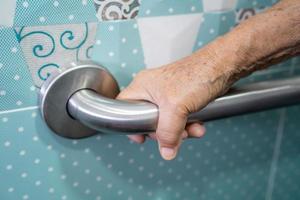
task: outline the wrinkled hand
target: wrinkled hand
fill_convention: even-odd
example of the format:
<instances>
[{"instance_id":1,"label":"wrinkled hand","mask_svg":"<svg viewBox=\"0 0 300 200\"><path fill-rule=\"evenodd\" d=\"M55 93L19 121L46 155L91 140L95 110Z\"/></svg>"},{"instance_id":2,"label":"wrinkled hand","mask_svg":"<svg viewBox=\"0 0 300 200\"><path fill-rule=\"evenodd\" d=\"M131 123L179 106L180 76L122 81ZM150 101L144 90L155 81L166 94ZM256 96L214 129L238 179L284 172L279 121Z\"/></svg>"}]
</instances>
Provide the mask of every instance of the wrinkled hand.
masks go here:
<instances>
[{"instance_id":1,"label":"wrinkled hand","mask_svg":"<svg viewBox=\"0 0 300 200\"><path fill-rule=\"evenodd\" d=\"M123 99L132 99L149 101L155 104L159 107L159 115L158 126L155 135L149 135L157 138L160 151L163 157L168 160L174 159L176 155L183 138L188 136L195 137L201 137L205 131L204 127L198 123L187 125L187 117L189 113L197 111L205 106L211 101L228 90L233 83L242 77L248 75L257 70L262 69L289 58L300 54L300 36L299 15L299 10L300 4L299 0L282 0L272 8L244 22L231 31L190 56L172 64L160 68L142 71L136 77L130 85L120 94L118 98ZM130 136L133 140L141 143L146 139L142 136Z\"/></svg>"},{"instance_id":2,"label":"wrinkled hand","mask_svg":"<svg viewBox=\"0 0 300 200\"><path fill-rule=\"evenodd\" d=\"M154 69L145 70L138 73L132 83L127 88L122 91L118 97L120 99L126 99L145 100L156 104L159 108L159 115L158 126L155 134L149 134L150 137L158 141L160 153L164 159L169 160L175 158L182 140L188 137L194 137L198 138L203 136L205 132L205 128L200 123L186 124L188 114L197 111L207 105L215 96L219 94L223 87L221 87L216 84L210 83L210 80L215 78L215 74L213 70L202 70L204 69L208 69L210 64L208 61L211 57L204 53L202 55L194 55L169 65ZM145 135L134 135L128 137L137 143L143 143L145 139ZM203 62L195 62L195 57L199 60L203 56ZM207 77L211 77L208 81Z\"/></svg>"},{"instance_id":3,"label":"wrinkled hand","mask_svg":"<svg viewBox=\"0 0 300 200\"><path fill-rule=\"evenodd\" d=\"M125 99L130 99L145 100L156 104L159 108L159 115L158 126L155 134L148 135L153 139L157 139L159 144L159 148L163 158L169 160L175 157L181 142L181 140L188 137L200 137L204 135L205 129L201 124L197 123L186 125L187 119L187 115L192 111L199 107L193 98L188 99L187 96L191 94L192 91L188 91L191 87L191 83L187 84L187 77L182 77L181 73L176 73L179 67L171 67L167 66L161 68L143 71L137 74L137 75L133 82L120 94L118 98ZM138 143L143 143L145 139L145 135L130 135L129 138Z\"/></svg>"}]
</instances>

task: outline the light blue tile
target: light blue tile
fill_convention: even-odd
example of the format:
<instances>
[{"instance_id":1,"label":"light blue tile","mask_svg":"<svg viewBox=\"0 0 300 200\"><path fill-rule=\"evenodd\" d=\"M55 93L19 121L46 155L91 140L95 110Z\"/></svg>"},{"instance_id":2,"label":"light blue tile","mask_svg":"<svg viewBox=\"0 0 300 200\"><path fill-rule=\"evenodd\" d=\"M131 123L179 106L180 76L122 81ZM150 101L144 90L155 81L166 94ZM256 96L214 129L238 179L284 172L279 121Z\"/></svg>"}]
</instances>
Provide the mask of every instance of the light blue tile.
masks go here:
<instances>
[{"instance_id":1,"label":"light blue tile","mask_svg":"<svg viewBox=\"0 0 300 200\"><path fill-rule=\"evenodd\" d=\"M300 145L300 126L298 117L300 112L300 106L295 106L286 109L286 115L281 144L278 149L279 149L278 166L277 164L276 173L274 179L274 188L272 188L272 199L277 200L283 199L288 200L300 199Z\"/></svg>"},{"instance_id":2,"label":"light blue tile","mask_svg":"<svg viewBox=\"0 0 300 200\"><path fill-rule=\"evenodd\" d=\"M125 20L127 21L104 22L100 22L98 25L98 29L95 43L92 55L92 59L108 69L114 76L117 80L121 86L127 86L132 80L134 75L145 67L144 60L143 51L141 43L137 23L136 25L136 20Z\"/></svg>"},{"instance_id":3,"label":"light blue tile","mask_svg":"<svg viewBox=\"0 0 300 200\"><path fill-rule=\"evenodd\" d=\"M48 129L36 109L19 112L3 111L18 108L36 105L36 91L31 91L32 81L14 33L12 29L0 29L0 180L5 180L0 182L0 199L36 199L109 200L113 199L122 200L174 200L248 199L250 200L265 199L266 192L270 186L269 177L280 117L280 113L276 110L242 116L206 123L207 133L203 139L185 140L178 156L173 162L162 161L155 141L148 141L142 145L131 144L125 136L102 134L81 140L71 140L58 137ZM138 27L135 20L117 21L99 23L92 59L107 68L117 79L121 86L127 86L135 74L144 68L144 57ZM299 134L296 115L299 111L299 107L287 108L287 115L273 192L273 199L298 199L299 195ZM94 20L95 9L91 0L84 8L81 1L59 1L57 11L52 1L45 2L35 0L18 1L16 25L35 25L80 23ZM224 34L236 25L236 11L215 13L205 13L195 48L197 50L220 35ZM139 17L184 14L202 11L201 1L192 0L182 1L143 0ZM299 73L300 58L295 58L272 68L269 74L251 77L244 80L249 82L290 76ZM239 2L237 8L252 7L254 1L244 0ZM270 1L257 1L255 6L261 8L270 5ZM38 21L43 13L46 22ZM70 14L74 14L74 18L69 20ZM21 106L16 105L21 100Z\"/></svg>"},{"instance_id":4,"label":"light blue tile","mask_svg":"<svg viewBox=\"0 0 300 200\"><path fill-rule=\"evenodd\" d=\"M233 11L229 11L225 12L217 13L210 12L212 13L204 13L204 17L203 15L204 20L201 25L200 28L197 38L196 43L194 47L194 51L195 51L201 48L207 44L212 41L217 37L226 33L230 31L230 29L234 27L235 23L235 12Z\"/></svg>"},{"instance_id":5,"label":"light blue tile","mask_svg":"<svg viewBox=\"0 0 300 200\"><path fill-rule=\"evenodd\" d=\"M254 7L259 8L268 7L272 5L277 2L279 1L277 0L238 0L237 6L238 10L240 8L250 8Z\"/></svg>"},{"instance_id":6,"label":"light blue tile","mask_svg":"<svg viewBox=\"0 0 300 200\"><path fill-rule=\"evenodd\" d=\"M203 12L203 9L202 2L198 0L183 0L185 1L179 0L142 0L138 17L149 17L158 16L175 15L186 14Z\"/></svg>"},{"instance_id":7,"label":"light blue tile","mask_svg":"<svg viewBox=\"0 0 300 200\"><path fill-rule=\"evenodd\" d=\"M67 199L78 200L94 200L100 196L102 200L121 199L143 199L147 200L158 199L166 200L177 199L188 199L192 200L205 199L262 199L265 194L275 139L279 115L277 111L271 111L207 123L208 134L202 139L185 140L178 156L173 162L163 161L158 153L156 141L148 141L143 145L139 145L128 142L127 136L109 135L100 135L80 140L65 139L55 135L48 129L41 118L37 109L5 114L0 114L0 179L5 181L0 184L0 199L22 199L24 195L28 195L30 199L60 199L65 195Z\"/></svg>"},{"instance_id":8,"label":"light blue tile","mask_svg":"<svg viewBox=\"0 0 300 200\"><path fill-rule=\"evenodd\" d=\"M17 0L17 4L14 25L17 26L37 26L55 24L71 24L89 22L97 22L96 13L96 9L92 0L76 0L52 1L30 0Z\"/></svg>"},{"instance_id":9,"label":"light blue tile","mask_svg":"<svg viewBox=\"0 0 300 200\"><path fill-rule=\"evenodd\" d=\"M28 69L23 57L21 49L17 40L13 29L9 28L0 29L0 93L0 111L21 108L36 105L36 93L35 88L33 83Z\"/></svg>"}]
</instances>

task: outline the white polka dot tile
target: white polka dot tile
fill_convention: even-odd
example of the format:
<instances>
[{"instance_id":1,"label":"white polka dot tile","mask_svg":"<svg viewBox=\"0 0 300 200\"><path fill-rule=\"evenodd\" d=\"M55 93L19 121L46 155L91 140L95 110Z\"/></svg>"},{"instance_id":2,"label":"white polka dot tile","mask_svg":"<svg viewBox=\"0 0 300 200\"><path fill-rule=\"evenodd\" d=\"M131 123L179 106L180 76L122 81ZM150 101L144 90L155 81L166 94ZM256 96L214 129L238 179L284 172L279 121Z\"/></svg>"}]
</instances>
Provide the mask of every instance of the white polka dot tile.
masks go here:
<instances>
[{"instance_id":1,"label":"white polka dot tile","mask_svg":"<svg viewBox=\"0 0 300 200\"><path fill-rule=\"evenodd\" d=\"M99 23L97 32L96 37L96 44L93 50L92 59L96 61L100 64L108 68L118 81L121 86L128 85L134 75L144 68L144 53L139 34L139 30L135 28L136 20L124 20L117 23L108 21Z\"/></svg>"},{"instance_id":2,"label":"white polka dot tile","mask_svg":"<svg viewBox=\"0 0 300 200\"><path fill-rule=\"evenodd\" d=\"M300 199L300 189L299 185L300 175L300 167L299 169L300 161L300 149L299 145L300 139L299 122L297 117L295 117L300 111L300 106L295 106L287 109L286 110L285 118L283 120L285 121L282 134L282 140L280 144L276 147L278 150L278 155L277 159L278 164L274 170L276 170L276 172L271 180L273 184L273 188L271 188L274 192L269 196L276 200L283 199Z\"/></svg>"},{"instance_id":3,"label":"white polka dot tile","mask_svg":"<svg viewBox=\"0 0 300 200\"><path fill-rule=\"evenodd\" d=\"M183 1L179 0L167 0L163 1L159 0L154 0L148 1L150 0L144 0L146 1L142 1L139 12L138 17L153 17L157 16L176 15L187 14L194 13L198 13L203 12L203 10L202 1L196 0L187 0Z\"/></svg>"},{"instance_id":4,"label":"white polka dot tile","mask_svg":"<svg viewBox=\"0 0 300 200\"><path fill-rule=\"evenodd\" d=\"M31 26L46 25L69 24L76 23L93 22L97 21L96 15L96 11L92 0L87 1L75 0L70 0L66 1L60 0L43 1L37 0L17 0L16 7L14 23L15 26Z\"/></svg>"},{"instance_id":5,"label":"white polka dot tile","mask_svg":"<svg viewBox=\"0 0 300 200\"><path fill-rule=\"evenodd\" d=\"M239 9L240 8L250 8L254 7L259 8L269 6L279 1L277 0L250 0L252 1L246 0L238 0L237 3L236 7Z\"/></svg>"},{"instance_id":6,"label":"white polka dot tile","mask_svg":"<svg viewBox=\"0 0 300 200\"><path fill-rule=\"evenodd\" d=\"M4 29L0 29L0 38L2 38L0 41L0 61L1 65L0 72L0 112L3 111L13 109L17 109L30 106L36 106L36 92L29 89L33 84L30 74L28 73L28 69L23 57L21 49L19 45L13 29L11 28L6 28Z\"/></svg>"},{"instance_id":7,"label":"white polka dot tile","mask_svg":"<svg viewBox=\"0 0 300 200\"><path fill-rule=\"evenodd\" d=\"M213 5L210 1L188 0L134 0L130 1L116 0L71 0L67 1L55 0L45 2L36 0L17 0L13 28L0 27L0 181L0 199L11 200L19 199L104 200L118 199L123 200L159 200L178 199L182 200L243 199L291 200L300 198L299 145L299 124L295 116L299 111L299 106L247 115L206 123L207 133L204 138L184 141L180 153L174 161L168 162L161 159L155 141L148 141L141 146L128 141L126 136L106 134L102 133L82 140L71 140L59 137L49 130L41 118L38 108L37 99L38 86L46 79L53 69L59 68L64 62L91 59L106 67L116 78L123 90L138 73L149 65L148 61L154 58L147 53L154 47L148 44L154 39L168 36L168 31L161 30L168 25L162 26L150 34L145 34L145 24L139 22L145 20L150 21L150 27L163 18L191 20L190 16L202 16L194 19L197 26L190 22L173 30L177 42L171 42L180 52L169 51L173 59L164 59L164 65L181 57L184 47L189 46L188 54L201 48L217 37L226 33L243 21L264 10L276 1L270 0L224 0L224 5L217 4ZM248 78L243 80L238 84L300 75L300 56L279 64L271 69L259 72ZM187 45L184 41L187 31L192 31L195 39Z\"/></svg>"},{"instance_id":8,"label":"white polka dot tile","mask_svg":"<svg viewBox=\"0 0 300 200\"><path fill-rule=\"evenodd\" d=\"M206 199L221 199L227 197L231 199L240 199L246 197L250 199L263 198L267 189L271 165L281 112L277 111L272 111L233 118L229 120L223 120L207 123L208 133L204 138L185 141L177 158L171 162L163 161L158 153L155 142L149 141L142 146L130 143L125 136L109 135L100 135L81 140L74 140L64 139L52 133L46 127L39 115L32 119L32 115L39 110L33 110L0 115L10 120L0 126L1 159L0 164L0 178L8 181L0 185L1 197L14 199L25 194L33 198L39 199L43 197L60 198L64 195L72 199L94 199L101 194L101 199L107 199L131 196L132 199L173 198L182 197L188 199L196 199L200 197ZM297 158L300 150L295 146L290 149L291 141L295 144L297 140L283 140L282 153L286 143L290 157ZM287 167L292 168L295 175L299 174L296 169L297 163L289 161ZM286 124L294 134L297 123L292 121ZM286 175L282 175L288 183L293 177ZM297 107L290 111L295 112Z\"/></svg>"}]
</instances>

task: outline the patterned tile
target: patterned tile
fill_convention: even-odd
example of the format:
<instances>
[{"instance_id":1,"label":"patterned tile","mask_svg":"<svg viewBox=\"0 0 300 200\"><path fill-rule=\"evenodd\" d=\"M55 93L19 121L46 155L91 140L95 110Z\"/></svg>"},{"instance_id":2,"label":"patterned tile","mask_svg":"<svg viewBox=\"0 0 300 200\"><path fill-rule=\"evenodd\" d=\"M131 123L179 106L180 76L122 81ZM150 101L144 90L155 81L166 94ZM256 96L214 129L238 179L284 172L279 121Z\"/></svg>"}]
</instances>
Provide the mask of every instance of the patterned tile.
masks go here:
<instances>
[{"instance_id":1,"label":"patterned tile","mask_svg":"<svg viewBox=\"0 0 300 200\"><path fill-rule=\"evenodd\" d=\"M16 34L32 76L36 86L39 88L52 72L69 65L69 63L81 60L86 60L90 59L91 54L96 35L97 23L86 23L82 24L71 24L61 25L41 26L27 27L15 28Z\"/></svg>"},{"instance_id":2,"label":"patterned tile","mask_svg":"<svg viewBox=\"0 0 300 200\"><path fill-rule=\"evenodd\" d=\"M115 20L119 20L134 19L138 14L141 0L94 0L94 2L96 9L97 13L97 17L100 21Z\"/></svg>"}]
</instances>

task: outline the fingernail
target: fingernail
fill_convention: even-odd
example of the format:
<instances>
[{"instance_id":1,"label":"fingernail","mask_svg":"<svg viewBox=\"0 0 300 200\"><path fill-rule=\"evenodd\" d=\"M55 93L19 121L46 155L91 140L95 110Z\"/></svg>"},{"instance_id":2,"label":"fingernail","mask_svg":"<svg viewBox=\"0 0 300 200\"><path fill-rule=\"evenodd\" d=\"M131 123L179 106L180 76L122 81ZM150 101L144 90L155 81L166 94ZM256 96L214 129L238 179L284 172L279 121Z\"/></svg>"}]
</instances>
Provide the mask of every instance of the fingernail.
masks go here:
<instances>
[{"instance_id":1,"label":"fingernail","mask_svg":"<svg viewBox=\"0 0 300 200\"><path fill-rule=\"evenodd\" d=\"M198 134L200 135L198 136L203 136L205 134L206 130L205 126L202 125L200 128L200 130Z\"/></svg>"},{"instance_id":2,"label":"fingernail","mask_svg":"<svg viewBox=\"0 0 300 200\"><path fill-rule=\"evenodd\" d=\"M176 157L176 153L175 149L171 148L163 147L161 149L161 153L162 157L166 160L171 160L175 158Z\"/></svg>"},{"instance_id":3,"label":"fingernail","mask_svg":"<svg viewBox=\"0 0 300 200\"><path fill-rule=\"evenodd\" d=\"M201 137L205 134L206 130L207 129L203 126L199 126L198 128L197 126L196 133L197 134L196 137Z\"/></svg>"}]
</instances>

